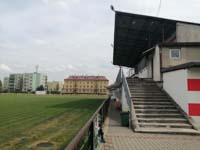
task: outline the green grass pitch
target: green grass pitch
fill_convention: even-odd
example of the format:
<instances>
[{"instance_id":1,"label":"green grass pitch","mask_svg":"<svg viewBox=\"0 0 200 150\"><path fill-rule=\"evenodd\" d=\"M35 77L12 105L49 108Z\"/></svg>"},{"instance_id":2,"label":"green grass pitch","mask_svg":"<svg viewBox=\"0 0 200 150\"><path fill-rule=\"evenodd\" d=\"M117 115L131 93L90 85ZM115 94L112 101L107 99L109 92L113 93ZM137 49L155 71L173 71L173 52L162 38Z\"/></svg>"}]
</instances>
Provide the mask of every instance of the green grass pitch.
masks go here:
<instances>
[{"instance_id":1,"label":"green grass pitch","mask_svg":"<svg viewBox=\"0 0 200 150\"><path fill-rule=\"evenodd\" d=\"M0 97L0 149L8 150L11 149L21 150L34 149L40 149L37 145L43 142L49 142L54 145L48 149L61 149L65 147L76 134L79 130L86 122L105 99L105 97L93 96L69 96L55 95L41 96L21 94L1 94Z\"/></svg>"}]
</instances>

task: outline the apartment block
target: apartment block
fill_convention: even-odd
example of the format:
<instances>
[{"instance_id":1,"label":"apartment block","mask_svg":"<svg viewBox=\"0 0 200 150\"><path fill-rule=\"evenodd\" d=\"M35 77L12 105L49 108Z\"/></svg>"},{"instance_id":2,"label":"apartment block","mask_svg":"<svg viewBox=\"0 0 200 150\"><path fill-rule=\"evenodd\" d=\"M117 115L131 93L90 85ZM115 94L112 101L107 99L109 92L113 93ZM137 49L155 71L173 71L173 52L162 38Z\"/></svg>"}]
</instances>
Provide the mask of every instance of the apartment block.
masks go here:
<instances>
[{"instance_id":1,"label":"apartment block","mask_svg":"<svg viewBox=\"0 0 200 150\"><path fill-rule=\"evenodd\" d=\"M4 91L8 92L9 88L9 77L4 77L3 82L3 91Z\"/></svg>"},{"instance_id":2,"label":"apartment block","mask_svg":"<svg viewBox=\"0 0 200 150\"><path fill-rule=\"evenodd\" d=\"M36 91L37 87L41 85L43 85L43 87L47 88L47 75L46 75L39 73L36 72L32 73L24 73L23 76L23 92L32 92Z\"/></svg>"},{"instance_id":3,"label":"apartment block","mask_svg":"<svg viewBox=\"0 0 200 150\"><path fill-rule=\"evenodd\" d=\"M9 92L21 92L22 91L23 79L23 74L10 74L9 77Z\"/></svg>"},{"instance_id":4,"label":"apartment block","mask_svg":"<svg viewBox=\"0 0 200 150\"><path fill-rule=\"evenodd\" d=\"M107 78L103 76L69 76L68 78L64 79L63 93L84 94L107 94L107 90L106 87L107 87L109 82Z\"/></svg>"},{"instance_id":5,"label":"apartment block","mask_svg":"<svg viewBox=\"0 0 200 150\"><path fill-rule=\"evenodd\" d=\"M63 82L55 81L51 81L53 82L49 82L47 83L48 89L48 91L51 92L56 91L61 92L63 88Z\"/></svg>"},{"instance_id":6,"label":"apartment block","mask_svg":"<svg viewBox=\"0 0 200 150\"><path fill-rule=\"evenodd\" d=\"M33 77L33 73L24 73L23 76L23 87L22 91L25 92L29 92L27 91L31 92L32 90Z\"/></svg>"}]
</instances>

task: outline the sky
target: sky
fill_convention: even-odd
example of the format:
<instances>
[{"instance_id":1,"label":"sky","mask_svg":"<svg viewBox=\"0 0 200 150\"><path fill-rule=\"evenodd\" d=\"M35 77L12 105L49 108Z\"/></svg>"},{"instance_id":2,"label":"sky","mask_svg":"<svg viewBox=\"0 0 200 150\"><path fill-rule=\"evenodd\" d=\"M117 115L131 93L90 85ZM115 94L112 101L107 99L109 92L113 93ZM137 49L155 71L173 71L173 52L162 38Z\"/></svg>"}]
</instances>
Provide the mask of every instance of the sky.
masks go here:
<instances>
[{"instance_id":1,"label":"sky","mask_svg":"<svg viewBox=\"0 0 200 150\"><path fill-rule=\"evenodd\" d=\"M112 64L113 54L113 49L111 45L113 43L114 33L114 12L111 12L110 5L114 6L115 10L146 15L157 16L160 0L1 0L0 5L0 80L12 73L16 73L35 72L35 65L39 65L39 72L47 74L49 81L55 80L62 81L70 75L105 75L112 83L115 79L119 68ZM200 0L161 0L160 10L158 16L164 18L175 19L200 23L200 15L199 17L200 4Z\"/></svg>"}]
</instances>

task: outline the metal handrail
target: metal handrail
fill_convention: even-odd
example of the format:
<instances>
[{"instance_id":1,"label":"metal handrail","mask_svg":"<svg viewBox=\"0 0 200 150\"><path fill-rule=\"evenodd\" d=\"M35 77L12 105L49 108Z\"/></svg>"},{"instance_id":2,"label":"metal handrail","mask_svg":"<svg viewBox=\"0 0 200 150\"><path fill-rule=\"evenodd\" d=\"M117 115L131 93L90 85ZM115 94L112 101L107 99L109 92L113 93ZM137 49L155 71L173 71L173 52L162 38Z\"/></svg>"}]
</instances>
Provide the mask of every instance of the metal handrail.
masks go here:
<instances>
[{"instance_id":1,"label":"metal handrail","mask_svg":"<svg viewBox=\"0 0 200 150\"><path fill-rule=\"evenodd\" d=\"M130 125L133 126L133 129L137 129L138 127L138 123L136 118L136 114L133 112L135 112L132 102L131 94L130 91L127 80L124 74L122 69L121 68L122 74L122 82L123 80L122 85L124 88L124 90L128 106L129 106L130 114L130 119L129 117L130 121Z\"/></svg>"},{"instance_id":2,"label":"metal handrail","mask_svg":"<svg viewBox=\"0 0 200 150\"><path fill-rule=\"evenodd\" d=\"M86 132L87 134L87 132L93 123L93 121L98 114L101 110L103 108L106 106L107 108L105 108L107 112L108 107L110 98L109 98L105 100L104 100L102 104L100 105L96 111L92 116L87 122L80 130L72 140L67 146L65 149L66 150L72 150L76 149L79 143L83 138L85 134ZM106 111L105 113L107 113Z\"/></svg>"},{"instance_id":3,"label":"metal handrail","mask_svg":"<svg viewBox=\"0 0 200 150\"><path fill-rule=\"evenodd\" d=\"M129 88L126 78L122 70L122 86L124 87L126 95L126 99L129 106L131 108L130 106L132 102L131 98L131 94Z\"/></svg>"}]
</instances>

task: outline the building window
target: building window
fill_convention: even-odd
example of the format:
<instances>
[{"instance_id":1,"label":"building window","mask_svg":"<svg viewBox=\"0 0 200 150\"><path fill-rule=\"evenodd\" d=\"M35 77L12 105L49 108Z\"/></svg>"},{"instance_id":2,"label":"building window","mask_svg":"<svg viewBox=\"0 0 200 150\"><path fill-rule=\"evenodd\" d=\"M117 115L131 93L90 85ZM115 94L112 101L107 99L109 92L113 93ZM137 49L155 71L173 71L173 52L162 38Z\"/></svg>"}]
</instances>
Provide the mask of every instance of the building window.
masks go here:
<instances>
[{"instance_id":1,"label":"building window","mask_svg":"<svg viewBox=\"0 0 200 150\"><path fill-rule=\"evenodd\" d=\"M180 59L181 57L181 53L180 49L171 49L170 52L170 58L173 59Z\"/></svg>"}]
</instances>

